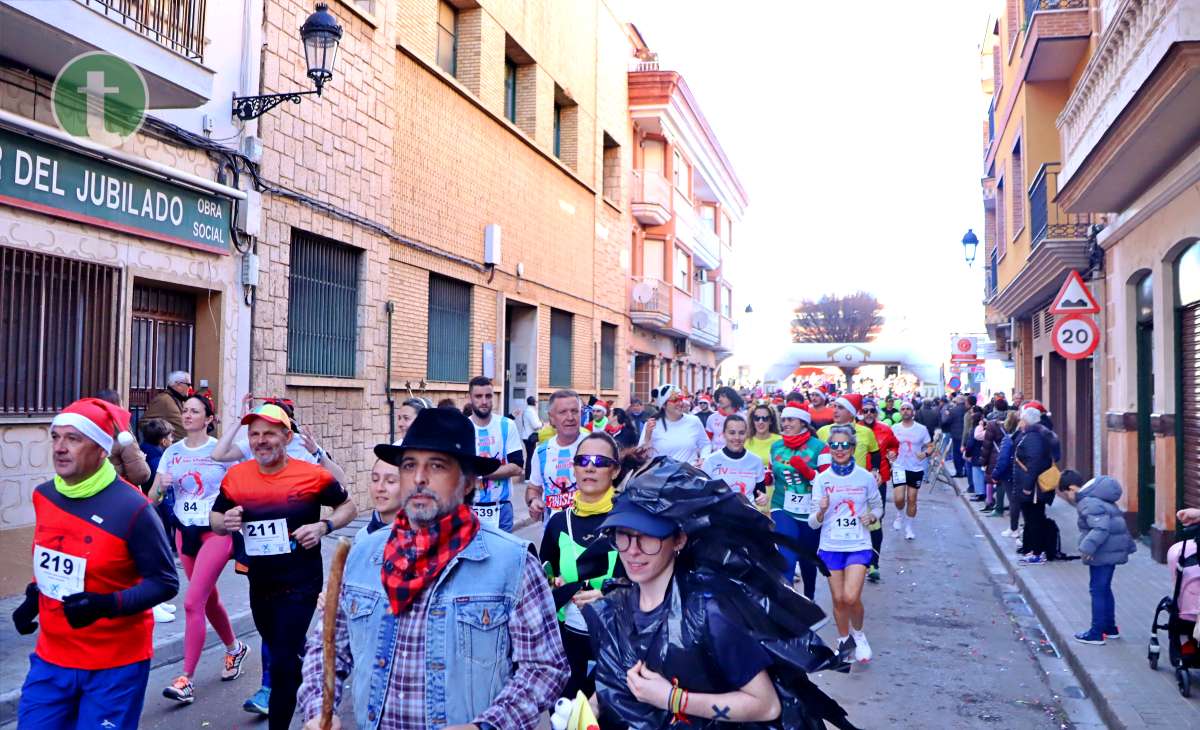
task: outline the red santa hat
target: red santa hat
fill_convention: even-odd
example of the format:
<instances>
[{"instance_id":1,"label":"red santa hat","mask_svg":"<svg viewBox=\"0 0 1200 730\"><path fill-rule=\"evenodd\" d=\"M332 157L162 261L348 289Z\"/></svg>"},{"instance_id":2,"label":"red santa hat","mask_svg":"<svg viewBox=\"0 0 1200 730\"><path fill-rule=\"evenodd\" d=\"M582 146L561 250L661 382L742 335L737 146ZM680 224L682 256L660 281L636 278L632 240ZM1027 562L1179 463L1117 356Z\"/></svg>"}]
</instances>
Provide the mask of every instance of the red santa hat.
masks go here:
<instances>
[{"instance_id":1,"label":"red santa hat","mask_svg":"<svg viewBox=\"0 0 1200 730\"><path fill-rule=\"evenodd\" d=\"M97 398L83 398L70 404L53 418L51 427L71 426L96 443L107 453L113 453L114 435L121 444L127 444L134 440L130 432L131 413L121 407Z\"/></svg>"},{"instance_id":2,"label":"red santa hat","mask_svg":"<svg viewBox=\"0 0 1200 730\"><path fill-rule=\"evenodd\" d=\"M835 405L840 406L849 411L852 417L857 418L858 414L862 407L863 398L861 394L849 393L839 397L834 401Z\"/></svg>"},{"instance_id":3,"label":"red santa hat","mask_svg":"<svg viewBox=\"0 0 1200 730\"><path fill-rule=\"evenodd\" d=\"M1044 414L1047 413L1047 408L1039 401L1035 400L1026 401L1023 405L1023 408L1033 408L1039 411Z\"/></svg>"},{"instance_id":4,"label":"red santa hat","mask_svg":"<svg viewBox=\"0 0 1200 730\"><path fill-rule=\"evenodd\" d=\"M811 425L812 419L806 403L791 401L781 410L780 418L795 418L800 419Z\"/></svg>"}]
</instances>

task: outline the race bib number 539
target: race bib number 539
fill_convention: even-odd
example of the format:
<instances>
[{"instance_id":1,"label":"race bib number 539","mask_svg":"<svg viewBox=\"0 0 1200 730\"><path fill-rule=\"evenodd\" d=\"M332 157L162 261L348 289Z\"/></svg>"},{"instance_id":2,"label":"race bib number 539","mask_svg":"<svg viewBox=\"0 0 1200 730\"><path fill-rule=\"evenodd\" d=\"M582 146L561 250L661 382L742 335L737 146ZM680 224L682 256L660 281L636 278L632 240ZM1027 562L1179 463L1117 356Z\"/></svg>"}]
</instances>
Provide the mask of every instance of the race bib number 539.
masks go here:
<instances>
[{"instance_id":1,"label":"race bib number 539","mask_svg":"<svg viewBox=\"0 0 1200 730\"><path fill-rule=\"evenodd\" d=\"M83 592L87 560L82 558L41 546L35 544L33 556L33 566L35 579L40 593L50 598L61 601L65 596Z\"/></svg>"}]
</instances>

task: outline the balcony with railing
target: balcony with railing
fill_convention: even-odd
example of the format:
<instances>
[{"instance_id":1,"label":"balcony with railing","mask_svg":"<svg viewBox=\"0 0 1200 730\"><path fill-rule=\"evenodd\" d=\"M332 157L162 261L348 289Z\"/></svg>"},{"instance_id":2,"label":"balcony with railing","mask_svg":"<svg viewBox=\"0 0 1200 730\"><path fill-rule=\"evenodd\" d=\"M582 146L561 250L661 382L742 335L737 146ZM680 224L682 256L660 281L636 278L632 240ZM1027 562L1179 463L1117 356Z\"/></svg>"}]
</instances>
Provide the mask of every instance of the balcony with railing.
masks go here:
<instances>
[{"instance_id":1,"label":"balcony with railing","mask_svg":"<svg viewBox=\"0 0 1200 730\"><path fill-rule=\"evenodd\" d=\"M1089 0L1025 0L1025 23L1026 37L1022 52L1027 59L1025 78L1026 82L1060 81L1071 77L1087 50L1091 30Z\"/></svg>"},{"instance_id":2,"label":"balcony with railing","mask_svg":"<svg viewBox=\"0 0 1200 730\"><path fill-rule=\"evenodd\" d=\"M3 55L13 63L52 78L83 49L95 49L116 55L138 68L146 82L148 98L153 109L196 108L212 98L214 70L204 65L207 0L61 0L54 2L39 0L0 0L0 26L3 30Z\"/></svg>"},{"instance_id":3,"label":"balcony with railing","mask_svg":"<svg viewBox=\"0 0 1200 730\"><path fill-rule=\"evenodd\" d=\"M691 336L694 341L709 348L716 347L720 342L720 319L717 313L712 309L696 300L692 307L692 321Z\"/></svg>"},{"instance_id":4,"label":"balcony with railing","mask_svg":"<svg viewBox=\"0 0 1200 730\"><path fill-rule=\"evenodd\" d=\"M691 295L674 287L671 283L652 277L631 277L629 295L630 318L635 325L642 326L672 336L689 336L692 330L691 315Z\"/></svg>"},{"instance_id":5,"label":"balcony with railing","mask_svg":"<svg viewBox=\"0 0 1200 730\"><path fill-rule=\"evenodd\" d=\"M1090 214L1074 214L1066 212L1058 203L1058 181L1061 165L1057 162L1042 164L1029 189L1029 222L1031 238L1031 248L1036 249L1044 240L1065 240L1086 241L1096 217Z\"/></svg>"},{"instance_id":6,"label":"balcony with railing","mask_svg":"<svg viewBox=\"0 0 1200 730\"><path fill-rule=\"evenodd\" d=\"M685 197L676 190L674 196L674 211L676 222L676 237L682 239L692 252L696 265L700 268L711 270L719 268L721 260L720 250L721 244L718 234L712 229L711 224L700 216Z\"/></svg>"},{"instance_id":7,"label":"balcony with railing","mask_svg":"<svg viewBox=\"0 0 1200 730\"><path fill-rule=\"evenodd\" d=\"M666 224L671 219L672 190L670 184L663 174L652 170L630 170L632 202L632 214L642 225L653 226Z\"/></svg>"},{"instance_id":8,"label":"balcony with railing","mask_svg":"<svg viewBox=\"0 0 1200 730\"><path fill-rule=\"evenodd\" d=\"M189 59L203 62L206 0L75 0L86 6Z\"/></svg>"}]
</instances>

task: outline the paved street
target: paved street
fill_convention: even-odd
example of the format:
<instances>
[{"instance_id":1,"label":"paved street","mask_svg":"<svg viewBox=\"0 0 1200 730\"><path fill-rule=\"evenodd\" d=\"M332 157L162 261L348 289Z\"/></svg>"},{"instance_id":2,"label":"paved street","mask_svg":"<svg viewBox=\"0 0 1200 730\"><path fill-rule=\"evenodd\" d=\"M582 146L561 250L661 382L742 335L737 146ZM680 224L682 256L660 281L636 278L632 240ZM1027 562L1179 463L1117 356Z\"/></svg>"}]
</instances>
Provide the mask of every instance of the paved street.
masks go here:
<instances>
[{"instance_id":1,"label":"paved street","mask_svg":"<svg viewBox=\"0 0 1200 730\"><path fill-rule=\"evenodd\" d=\"M942 486L936 493L924 492L916 542L906 543L886 526L882 583L866 587L867 632L877 656L869 666L844 675L829 672L818 675L817 682L844 704L860 727L959 728L1090 728L1102 726L1075 679L1003 568L961 501ZM161 665L152 671L141 728L163 729L262 727L261 720L241 710L241 703L258 685L260 674L257 636L251 631L242 636L254 647L242 677L234 682L220 682L217 647L207 649L196 674L197 703L179 707L161 697L161 689L180 673L180 662ZM520 535L534 541L540 536L540 524L521 529ZM817 600L828 608L828 590L820 582ZM828 642L835 639L832 623L821 632ZM349 719L349 705L343 707L343 719Z\"/></svg>"}]
</instances>

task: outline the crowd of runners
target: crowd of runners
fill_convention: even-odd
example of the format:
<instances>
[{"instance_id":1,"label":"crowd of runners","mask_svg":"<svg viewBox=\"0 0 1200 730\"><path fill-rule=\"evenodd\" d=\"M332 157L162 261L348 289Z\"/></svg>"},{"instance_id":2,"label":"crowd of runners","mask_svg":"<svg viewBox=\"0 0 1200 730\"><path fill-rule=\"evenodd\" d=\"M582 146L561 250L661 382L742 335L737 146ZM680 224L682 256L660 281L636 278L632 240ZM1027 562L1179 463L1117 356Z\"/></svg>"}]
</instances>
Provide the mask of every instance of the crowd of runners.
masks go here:
<instances>
[{"instance_id":1,"label":"crowd of runners","mask_svg":"<svg viewBox=\"0 0 1200 730\"><path fill-rule=\"evenodd\" d=\"M192 681L211 625L222 643L220 680L237 680L250 647L235 636L216 581L230 563L246 577L251 612L261 643L263 677L243 709L267 716L270 728L287 728L297 713L308 727L319 727L326 673L334 676L334 705L348 692L358 727L534 728L560 697L587 697L602 727L669 727L674 721L767 723L766 727L853 727L845 712L803 676L818 667L843 670L872 658L862 603L864 582L879 582L887 502L894 504L893 530L914 541L920 491L951 404L892 394L876 398L820 386L768 393L723 387L693 396L670 384L623 408L567 390L551 393L541 413L532 399L508 416L498 413L492 381L480 376L469 383L466 403L410 398L398 408L395 442L373 445L369 511L352 542L337 595L325 595L321 539L358 517L343 468L303 429L289 400L245 398L225 420L209 397L191 392L188 373L174 373L141 426L141 444L131 436L130 414L110 398L82 398L56 416L50 428L55 476L34 491L33 579L14 618L19 632L39 634L18 708L20 728L137 727L148 680L154 623L175 620L176 559L186 574L183 672L161 692L167 702L193 703L206 693ZM818 571L827 577L838 644L827 649L813 633L803 655L766 649L772 638L801 638L826 622L816 597ZM514 497L543 525L540 546L514 536ZM327 610L335 613L331 632L310 624Z\"/></svg>"}]
</instances>

